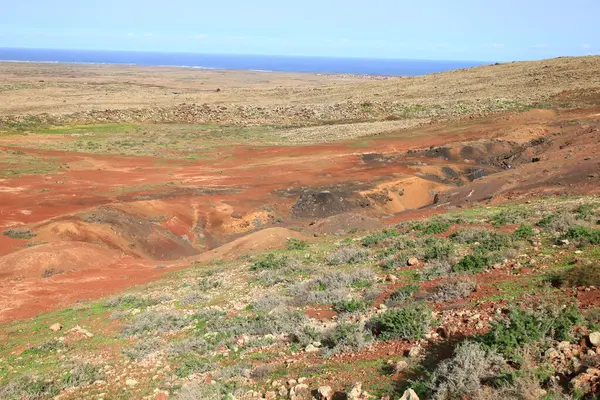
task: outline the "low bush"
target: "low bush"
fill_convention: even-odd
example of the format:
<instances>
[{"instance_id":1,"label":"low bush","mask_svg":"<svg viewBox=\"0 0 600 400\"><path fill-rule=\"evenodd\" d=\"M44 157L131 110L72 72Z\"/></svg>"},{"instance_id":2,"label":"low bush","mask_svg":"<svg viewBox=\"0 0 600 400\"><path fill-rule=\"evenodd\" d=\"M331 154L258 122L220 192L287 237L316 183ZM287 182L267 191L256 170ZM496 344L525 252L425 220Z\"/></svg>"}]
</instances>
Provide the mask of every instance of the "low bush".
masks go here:
<instances>
[{"instance_id":1,"label":"low bush","mask_svg":"<svg viewBox=\"0 0 600 400\"><path fill-rule=\"evenodd\" d=\"M569 228L563 238L572 240L576 241L582 245L596 245L600 244L600 229L594 229L580 226Z\"/></svg>"},{"instance_id":2,"label":"low bush","mask_svg":"<svg viewBox=\"0 0 600 400\"><path fill-rule=\"evenodd\" d=\"M294 238L291 238L287 239L287 250L303 250L307 249L309 245L306 241Z\"/></svg>"},{"instance_id":3,"label":"low bush","mask_svg":"<svg viewBox=\"0 0 600 400\"><path fill-rule=\"evenodd\" d=\"M252 271L263 270L269 270L280 269L286 267L288 263L288 256L277 256L272 253L266 255L259 258L252 263L251 268Z\"/></svg>"},{"instance_id":4,"label":"low bush","mask_svg":"<svg viewBox=\"0 0 600 400\"><path fill-rule=\"evenodd\" d=\"M343 300L333 303L333 310L339 313L351 313L368 310L368 304L361 300L352 299L350 300Z\"/></svg>"},{"instance_id":5,"label":"low bush","mask_svg":"<svg viewBox=\"0 0 600 400\"><path fill-rule=\"evenodd\" d=\"M469 229L465 230L462 230L451 235L450 238L457 243L462 243L471 244L478 243L478 249L481 251L498 251L512 246L512 240L509 235L491 230L473 229Z\"/></svg>"},{"instance_id":6,"label":"low bush","mask_svg":"<svg viewBox=\"0 0 600 400\"><path fill-rule=\"evenodd\" d=\"M576 215L576 219L582 219L587 220L596 216L596 209L599 207L595 204L580 204L574 211Z\"/></svg>"},{"instance_id":7,"label":"low bush","mask_svg":"<svg viewBox=\"0 0 600 400\"><path fill-rule=\"evenodd\" d=\"M194 373L204 373L212 370L215 366L214 362L198 354L194 353L191 353L184 356L176 362L175 375L180 378L184 378Z\"/></svg>"},{"instance_id":8,"label":"low bush","mask_svg":"<svg viewBox=\"0 0 600 400\"><path fill-rule=\"evenodd\" d=\"M483 382L501 373L506 364L502 356L491 350L484 349L480 344L471 342L465 342L457 347L452 358L442 361L436 369L433 375L431 388L432 394L432 399L439 400L449 400L462 398L477 399L483 390Z\"/></svg>"},{"instance_id":9,"label":"low bush","mask_svg":"<svg viewBox=\"0 0 600 400\"><path fill-rule=\"evenodd\" d=\"M178 331L191 323L191 320L184 315L179 314L174 311L161 312L151 311L146 311L146 312L136 315L133 322L123 328L122 335L127 337L132 336L137 336L151 332L173 332Z\"/></svg>"},{"instance_id":10,"label":"low bush","mask_svg":"<svg viewBox=\"0 0 600 400\"><path fill-rule=\"evenodd\" d=\"M476 282L468 278L460 277L458 278L450 279L439 284L434 288L431 291L428 296L428 299L436 302L448 302L467 297L476 289Z\"/></svg>"},{"instance_id":11,"label":"low bush","mask_svg":"<svg viewBox=\"0 0 600 400\"><path fill-rule=\"evenodd\" d=\"M446 240L433 237L430 237L425 239L423 243L424 249L423 258L425 261L436 260L445 260L450 259L454 252L452 245Z\"/></svg>"},{"instance_id":12,"label":"low bush","mask_svg":"<svg viewBox=\"0 0 600 400\"><path fill-rule=\"evenodd\" d=\"M514 231L514 236L519 239L528 239L534 236L534 230L532 226L527 224L522 224Z\"/></svg>"},{"instance_id":13,"label":"low bush","mask_svg":"<svg viewBox=\"0 0 600 400\"><path fill-rule=\"evenodd\" d=\"M28 240L33 238L37 235L32 231L27 229L20 229L13 228L3 231L3 235L13 239Z\"/></svg>"},{"instance_id":14,"label":"low bush","mask_svg":"<svg viewBox=\"0 0 600 400\"><path fill-rule=\"evenodd\" d=\"M207 322L207 326L210 331L219 332L227 335L236 337L242 334L253 335L262 335L271 334L276 335L286 333L293 333L306 324L307 319L302 312L294 310L274 310L273 312L267 313L257 313L254 315L215 319Z\"/></svg>"},{"instance_id":15,"label":"low bush","mask_svg":"<svg viewBox=\"0 0 600 400\"><path fill-rule=\"evenodd\" d=\"M367 259L369 254L368 252L362 249L355 247L341 247L332 253L328 254L326 258L326 263L330 265L352 264L356 264L361 262Z\"/></svg>"},{"instance_id":16,"label":"low bush","mask_svg":"<svg viewBox=\"0 0 600 400\"><path fill-rule=\"evenodd\" d=\"M255 311L264 312L269 312L275 309L282 309L286 307L288 303L289 299L283 296L275 295L270 295L261 298L255 301L252 305Z\"/></svg>"},{"instance_id":17,"label":"low bush","mask_svg":"<svg viewBox=\"0 0 600 400\"><path fill-rule=\"evenodd\" d=\"M372 336L360 324L341 322L333 328L333 329L326 333L324 338L323 343L326 348L325 355L328 356L344 352L359 351L372 340Z\"/></svg>"},{"instance_id":18,"label":"low bush","mask_svg":"<svg viewBox=\"0 0 600 400\"><path fill-rule=\"evenodd\" d=\"M435 219L433 220L423 226L422 227L421 232L424 234L441 234L447 231L450 227L450 223L447 222L442 220Z\"/></svg>"},{"instance_id":19,"label":"low bush","mask_svg":"<svg viewBox=\"0 0 600 400\"><path fill-rule=\"evenodd\" d=\"M159 300L147 297L139 296L132 294L126 294L128 295L119 296L111 298L106 301L106 306L114 308L116 307L123 308L143 308L151 306L158 304Z\"/></svg>"},{"instance_id":20,"label":"low bush","mask_svg":"<svg viewBox=\"0 0 600 400\"><path fill-rule=\"evenodd\" d=\"M421 281L426 281L440 277L449 275L452 271L452 264L447 260L434 260L427 263L424 268L418 271L418 276Z\"/></svg>"},{"instance_id":21,"label":"low bush","mask_svg":"<svg viewBox=\"0 0 600 400\"><path fill-rule=\"evenodd\" d=\"M575 325L583 323L583 319L576 305L571 304L563 308L553 304L547 304L528 309L515 307L511 308L508 316L498 321L494 321L490 330L487 334L481 337L482 342L489 347L505 355L513 355L521 346L547 338L558 340L571 340L571 330Z\"/></svg>"},{"instance_id":22,"label":"low bush","mask_svg":"<svg viewBox=\"0 0 600 400\"><path fill-rule=\"evenodd\" d=\"M485 255L478 253L465 255L460 261L452 266L452 272L463 273L463 272L475 274L481 272L489 267L489 258Z\"/></svg>"},{"instance_id":23,"label":"low bush","mask_svg":"<svg viewBox=\"0 0 600 400\"><path fill-rule=\"evenodd\" d=\"M570 228L578 226L579 222L574 215L565 211L554 213L548 215L544 217L539 221L538 220L537 226L542 227L546 231L552 233L563 233L567 232Z\"/></svg>"},{"instance_id":24,"label":"low bush","mask_svg":"<svg viewBox=\"0 0 600 400\"><path fill-rule=\"evenodd\" d=\"M175 357L182 356L186 354L194 353L198 353L202 354L211 349L211 347L207 341L201 337L197 336L192 336L180 341L171 343L167 349L167 355L171 357Z\"/></svg>"},{"instance_id":25,"label":"low bush","mask_svg":"<svg viewBox=\"0 0 600 400\"><path fill-rule=\"evenodd\" d=\"M357 270L348 272L340 271L335 271L326 274L292 286L289 290L289 295L293 297L294 305L323 304L332 304L338 301L345 300L348 294L348 288L360 288L369 287L374 281L375 276L373 272L369 270Z\"/></svg>"},{"instance_id":26,"label":"low bush","mask_svg":"<svg viewBox=\"0 0 600 400\"><path fill-rule=\"evenodd\" d=\"M160 350L162 343L160 339L156 338L150 338L141 340L131 347L123 349L122 352L123 354L132 360L141 360L154 353Z\"/></svg>"},{"instance_id":27,"label":"low bush","mask_svg":"<svg viewBox=\"0 0 600 400\"><path fill-rule=\"evenodd\" d=\"M503 225L520 223L525 217L526 219L527 213L523 210L506 209L508 210L503 210L495 214L491 217L490 222L495 226L499 226Z\"/></svg>"},{"instance_id":28,"label":"low bush","mask_svg":"<svg viewBox=\"0 0 600 400\"><path fill-rule=\"evenodd\" d=\"M90 384L98 380L104 380L104 374L101 367L99 366L87 363L74 363L74 364L66 366L67 372L62 375L60 381L61 388L77 387Z\"/></svg>"},{"instance_id":29,"label":"low bush","mask_svg":"<svg viewBox=\"0 0 600 400\"><path fill-rule=\"evenodd\" d=\"M48 380L41 376L27 374L11 380L5 385L0 387L0 398L10 400L34 399L47 398L51 398L57 395L61 389L55 382Z\"/></svg>"},{"instance_id":30,"label":"low bush","mask_svg":"<svg viewBox=\"0 0 600 400\"><path fill-rule=\"evenodd\" d=\"M386 301L386 305L389 307L394 307L403 303L408 299L411 298L414 293L419 290L420 286L415 284L410 284L399 288L390 295Z\"/></svg>"},{"instance_id":31,"label":"low bush","mask_svg":"<svg viewBox=\"0 0 600 400\"><path fill-rule=\"evenodd\" d=\"M376 330L380 334L379 337L384 340L404 339L411 340L417 340L423 338L426 333L428 333L433 323L432 314L432 309L424 303L411 303L399 308L389 310L374 319L373 323Z\"/></svg>"},{"instance_id":32,"label":"low bush","mask_svg":"<svg viewBox=\"0 0 600 400\"><path fill-rule=\"evenodd\" d=\"M381 242L387 239L393 238L401 235L400 231L393 229L388 230L384 230L380 232L371 234L363 238L362 244L366 247L375 247Z\"/></svg>"},{"instance_id":33,"label":"low bush","mask_svg":"<svg viewBox=\"0 0 600 400\"><path fill-rule=\"evenodd\" d=\"M580 264L570 269L553 275L549 280L556 286L565 286L569 287L586 286L600 286L600 262L595 262L586 265Z\"/></svg>"}]
</instances>

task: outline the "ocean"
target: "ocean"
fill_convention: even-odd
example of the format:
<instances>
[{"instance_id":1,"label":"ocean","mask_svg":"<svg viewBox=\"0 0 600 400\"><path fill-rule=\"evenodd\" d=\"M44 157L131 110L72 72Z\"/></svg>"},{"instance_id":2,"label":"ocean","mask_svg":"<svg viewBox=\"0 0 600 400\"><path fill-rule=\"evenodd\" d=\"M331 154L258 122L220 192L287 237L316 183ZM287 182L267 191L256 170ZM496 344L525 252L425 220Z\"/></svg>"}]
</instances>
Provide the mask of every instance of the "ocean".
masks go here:
<instances>
[{"instance_id":1,"label":"ocean","mask_svg":"<svg viewBox=\"0 0 600 400\"><path fill-rule=\"evenodd\" d=\"M153 52L100 51L92 50L65 50L0 48L0 61L41 62L107 64L123 64L147 66L174 66L207 69L242 70L289 72L328 73L401 76L414 76L482 65L490 62L395 59L345 58L292 56L248 55L229 55Z\"/></svg>"}]
</instances>

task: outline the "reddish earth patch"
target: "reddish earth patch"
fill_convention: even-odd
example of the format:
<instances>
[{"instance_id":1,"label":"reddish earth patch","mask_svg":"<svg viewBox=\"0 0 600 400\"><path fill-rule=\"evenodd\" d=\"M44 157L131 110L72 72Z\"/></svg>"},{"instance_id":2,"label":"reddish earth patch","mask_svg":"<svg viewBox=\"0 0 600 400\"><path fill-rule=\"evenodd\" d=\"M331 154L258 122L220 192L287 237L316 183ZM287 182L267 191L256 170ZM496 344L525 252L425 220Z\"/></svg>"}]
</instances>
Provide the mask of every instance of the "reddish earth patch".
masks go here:
<instances>
[{"instance_id":1,"label":"reddish earth patch","mask_svg":"<svg viewBox=\"0 0 600 400\"><path fill-rule=\"evenodd\" d=\"M479 201L501 201L541 195L599 194L598 175L600 160L597 123L599 110L595 108L560 114L544 111L493 117L450 125L438 124L366 139L359 148L352 143L274 147L232 146L210 160L167 164L161 157L133 157L45 151L28 148L32 143L28 137L12 136L10 142L23 147L2 148L56 159L69 166L48 174L21 176L0 180L0 230L20 226L31 229L40 236L27 242L0 236L0 264L13 263L10 272L0 271L5 319L22 318L84 298L95 298L161 276L147 259L180 260L172 265L182 266L189 261L237 257L245 252L280 246L285 236L296 237L291 233L257 236L211 253L206 251L240 237L267 227L298 226L309 234L331 232L363 225L375 228L378 219L386 225L407 219L422 218ZM474 161L461 157L464 142L503 139L519 144L544 137L552 139L523 150L518 166L454 188L449 186L453 180L443 175L444 165L451 165L453 171L474 167ZM43 257L44 244L21 251L26 245L69 240L75 249L81 242L97 247L99 252L112 252L106 267L91 268L94 264L83 259L50 279L40 277L39 268L14 254L25 254L32 259ZM316 219L291 220L292 209L303 190L314 188L324 192L331 188L363 200L346 203L344 211L364 216L358 223L338 217L309 226ZM450 160L424 152L406 154L408 150L435 148L453 143ZM91 214L97 214L108 207L115 216L81 224ZM52 255L58 267L62 257L69 262L67 249L57 247ZM584 124L569 124L573 120L586 118L594 121ZM25 278L15 285L16 271ZM434 207L416 210L433 202L438 201ZM539 162L526 161L533 156L539 158ZM499 166L487 167L499 171Z\"/></svg>"}]
</instances>

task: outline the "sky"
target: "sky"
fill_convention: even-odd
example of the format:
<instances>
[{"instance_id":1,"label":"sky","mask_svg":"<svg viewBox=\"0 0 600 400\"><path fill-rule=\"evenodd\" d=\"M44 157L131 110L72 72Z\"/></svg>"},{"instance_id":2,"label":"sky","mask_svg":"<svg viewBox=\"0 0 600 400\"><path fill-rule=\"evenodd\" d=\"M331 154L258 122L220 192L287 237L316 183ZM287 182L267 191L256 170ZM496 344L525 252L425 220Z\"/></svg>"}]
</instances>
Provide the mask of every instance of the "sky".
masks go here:
<instances>
[{"instance_id":1,"label":"sky","mask_svg":"<svg viewBox=\"0 0 600 400\"><path fill-rule=\"evenodd\" d=\"M0 47L181 52L224 54L254 54L487 61L508 61L594 54L600 54L600 0L306 0L12 0L0 0Z\"/></svg>"}]
</instances>

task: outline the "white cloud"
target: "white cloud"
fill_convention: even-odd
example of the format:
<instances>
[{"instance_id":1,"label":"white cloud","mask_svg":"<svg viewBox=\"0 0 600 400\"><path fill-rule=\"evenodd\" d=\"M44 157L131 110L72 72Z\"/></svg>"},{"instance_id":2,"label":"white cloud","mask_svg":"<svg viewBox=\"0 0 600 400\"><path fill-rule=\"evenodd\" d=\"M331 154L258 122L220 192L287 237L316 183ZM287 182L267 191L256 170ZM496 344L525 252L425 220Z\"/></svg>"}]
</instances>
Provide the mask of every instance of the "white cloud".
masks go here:
<instances>
[{"instance_id":1,"label":"white cloud","mask_svg":"<svg viewBox=\"0 0 600 400\"><path fill-rule=\"evenodd\" d=\"M580 46L584 49L592 49L593 46L590 44L583 44Z\"/></svg>"},{"instance_id":2,"label":"white cloud","mask_svg":"<svg viewBox=\"0 0 600 400\"><path fill-rule=\"evenodd\" d=\"M537 44L533 46L533 48L538 49L546 49L550 47L549 44Z\"/></svg>"},{"instance_id":3,"label":"white cloud","mask_svg":"<svg viewBox=\"0 0 600 400\"><path fill-rule=\"evenodd\" d=\"M146 33L142 36L147 37L151 37L154 35L151 33Z\"/></svg>"},{"instance_id":4,"label":"white cloud","mask_svg":"<svg viewBox=\"0 0 600 400\"><path fill-rule=\"evenodd\" d=\"M129 37L133 37L136 35L134 34L136 33L131 32L127 33L127 36Z\"/></svg>"},{"instance_id":5,"label":"white cloud","mask_svg":"<svg viewBox=\"0 0 600 400\"><path fill-rule=\"evenodd\" d=\"M204 34L196 34L198 35L194 35L189 38L202 40L204 39L207 39L208 37L208 35Z\"/></svg>"},{"instance_id":6,"label":"white cloud","mask_svg":"<svg viewBox=\"0 0 600 400\"><path fill-rule=\"evenodd\" d=\"M490 44L484 45L487 47L501 49L499 48L504 48L505 46L505 45L500 43L496 43L494 44Z\"/></svg>"}]
</instances>

